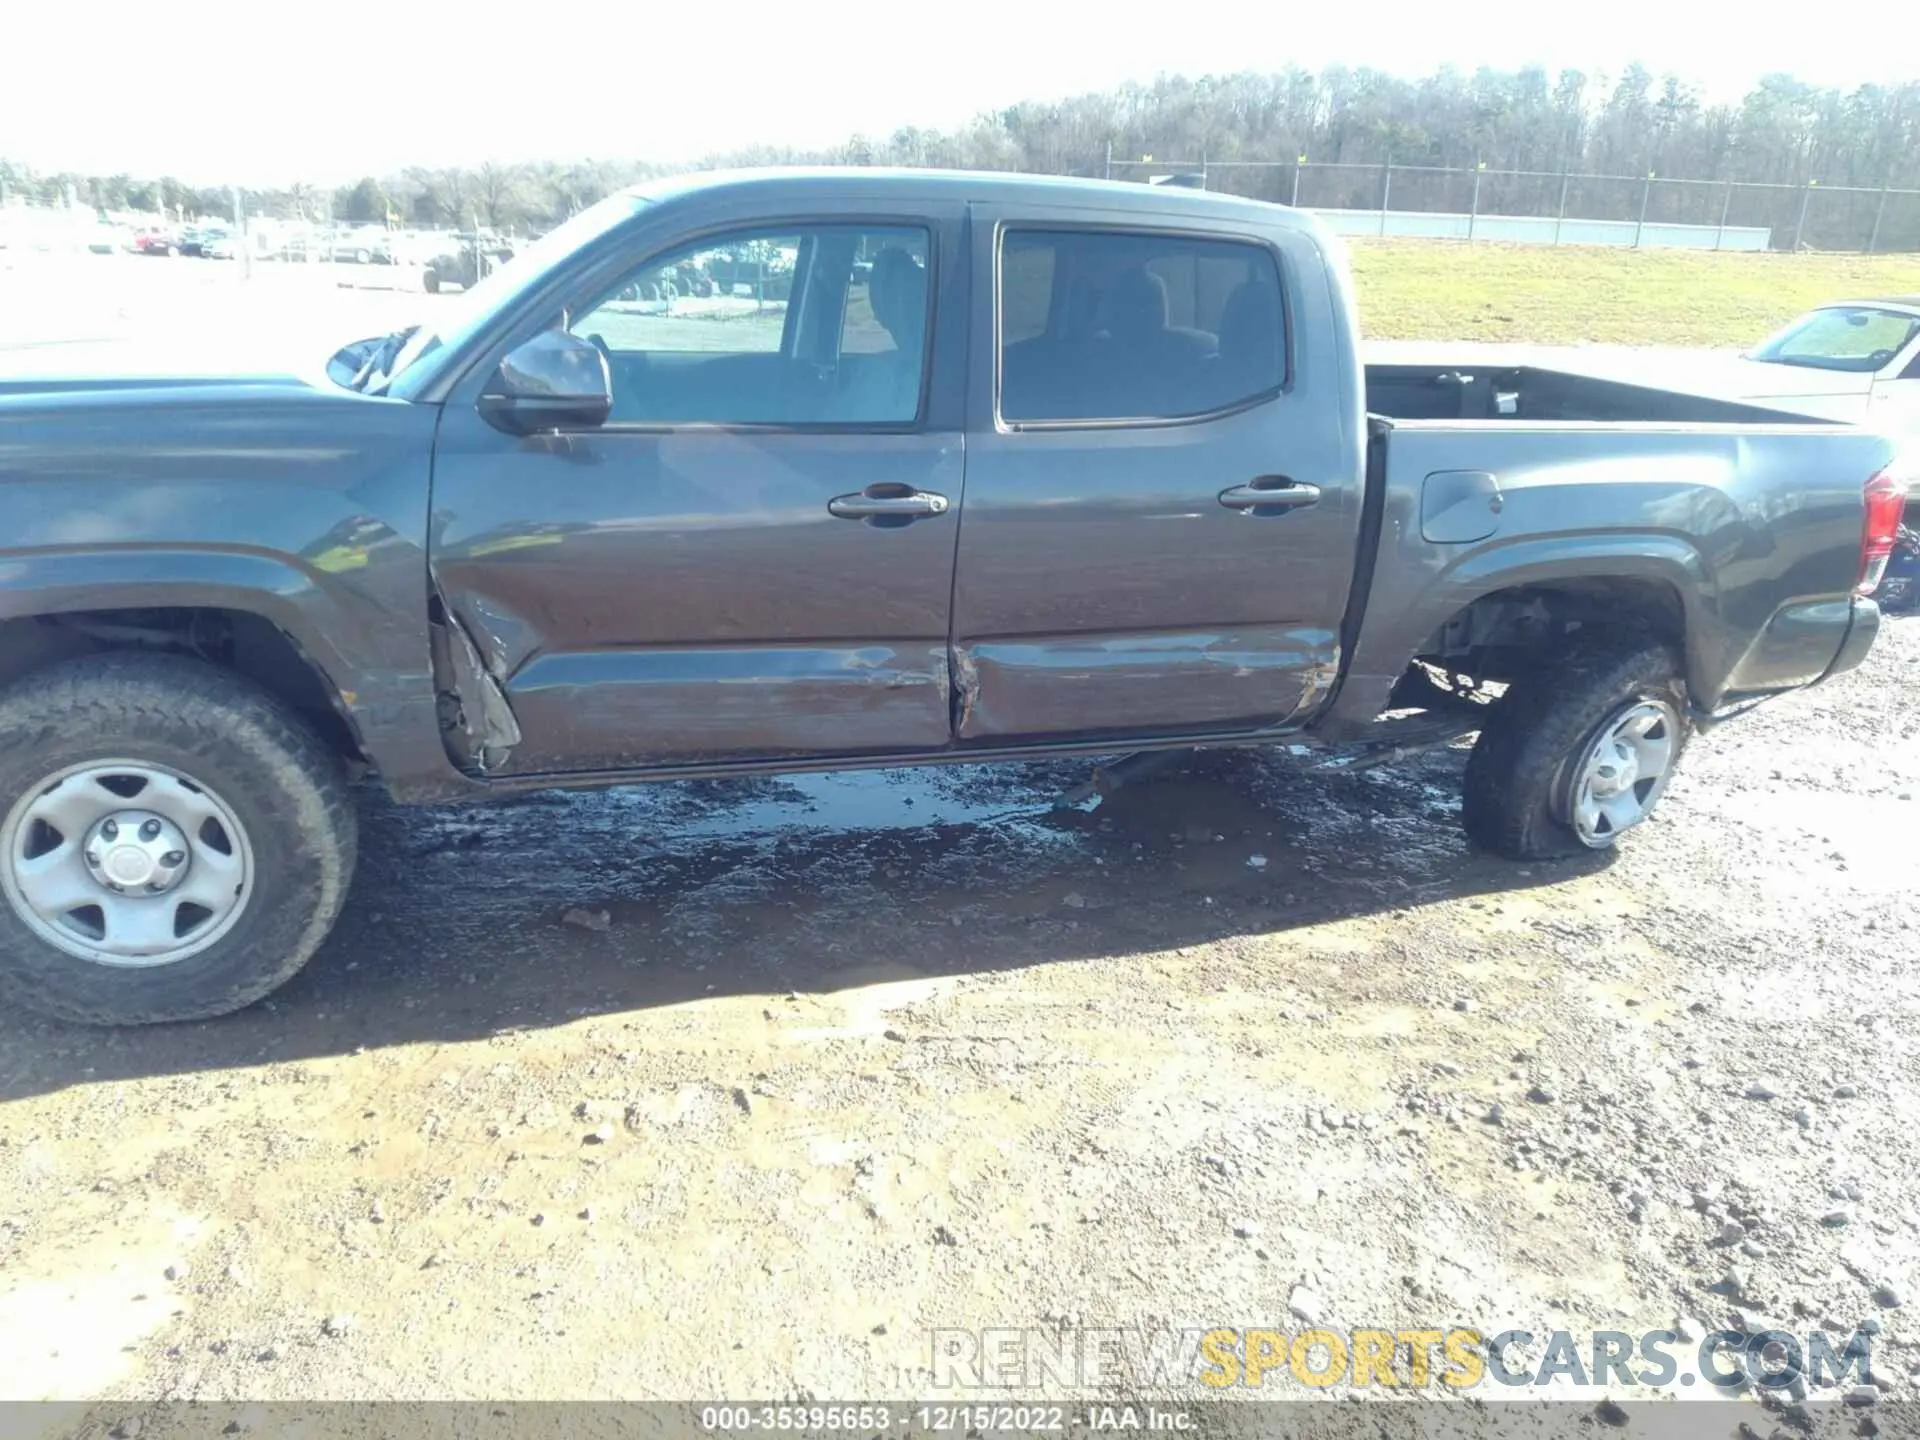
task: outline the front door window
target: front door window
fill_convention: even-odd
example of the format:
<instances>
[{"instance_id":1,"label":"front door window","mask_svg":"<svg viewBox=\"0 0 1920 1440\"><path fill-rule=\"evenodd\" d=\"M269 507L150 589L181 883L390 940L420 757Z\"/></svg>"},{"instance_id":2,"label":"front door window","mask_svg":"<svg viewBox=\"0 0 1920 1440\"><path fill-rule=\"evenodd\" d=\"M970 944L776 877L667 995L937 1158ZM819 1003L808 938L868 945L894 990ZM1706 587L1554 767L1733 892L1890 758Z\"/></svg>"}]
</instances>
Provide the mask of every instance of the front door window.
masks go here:
<instances>
[{"instance_id":1,"label":"front door window","mask_svg":"<svg viewBox=\"0 0 1920 1440\"><path fill-rule=\"evenodd\" d=\"M613 380L614 426L910 426L921 416L930 305L928 231L912 226L817 225L787 229L763 229L710 238L645 263L595 302L570 316L568 329L606 351Z\"/></svg>"}]
</instances>

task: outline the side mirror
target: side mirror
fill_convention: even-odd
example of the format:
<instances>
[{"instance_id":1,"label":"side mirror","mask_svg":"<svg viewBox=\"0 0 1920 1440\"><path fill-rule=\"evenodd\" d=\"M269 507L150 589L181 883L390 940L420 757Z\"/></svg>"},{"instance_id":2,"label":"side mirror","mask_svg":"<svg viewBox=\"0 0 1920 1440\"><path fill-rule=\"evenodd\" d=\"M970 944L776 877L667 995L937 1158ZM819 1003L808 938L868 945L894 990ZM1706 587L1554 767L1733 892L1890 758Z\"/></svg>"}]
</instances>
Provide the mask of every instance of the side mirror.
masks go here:
<instances>
[{"instance_id":1,"label":"side mirror","mask_svg":"<svg viewBox=\"0 0 1920 1440\"><path fill-rule=\"evenodd\" d=\"M612 411L611 375L606 355L594 344L557 328L540 334L518 346L503 359L495 376L479 397L478 411L485 420L510 434L527 435L559 428L590 428L605 424Z\"/></svg>"},{"instance_id":2,"label":"side mirror","mask_svg":"<svg viewBox=\"0 0 1920 1440\"><path fill-rule=\"evenodd\" d=\"M384 337L374 337L353 342L339 349L328 361L327 368L330 379L344 388L349 387L365 365L378 352Z\"/></svg>"}]
</instances>

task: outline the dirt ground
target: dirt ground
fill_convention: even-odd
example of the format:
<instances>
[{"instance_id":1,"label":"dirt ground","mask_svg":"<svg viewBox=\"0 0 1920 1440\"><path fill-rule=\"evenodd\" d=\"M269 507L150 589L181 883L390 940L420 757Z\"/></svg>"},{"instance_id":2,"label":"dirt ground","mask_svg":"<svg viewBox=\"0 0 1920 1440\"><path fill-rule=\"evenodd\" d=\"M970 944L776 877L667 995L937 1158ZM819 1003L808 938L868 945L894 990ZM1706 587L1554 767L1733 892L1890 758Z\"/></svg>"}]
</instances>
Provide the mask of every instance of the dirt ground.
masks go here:
<instances>
[{"instance_id":1,"label":"dirt ground","mask_svg":"<svg viewBox=\"0 0 1920 1440\"><path fill-rule=\"evenodd\" d=\"M1469 852L1457 829L1458 750L1368 775L1304 774L1274 753L1201 754L1082 811L1051 808L1080 766L992 767L545 796L485 810L401 811L372 802L350 910L312 968L268 1004L213 1024L101 1033L0 1017L0 1399L928 1398L935 1331L995 1327L1161 1331L1278 1325L1649 1330L1678 1323L1880 1330L1874 1370L1897 1398L1913 1396L1920 1241L1915 903L1920 887L1920 622L1894 621L1863 670L1699 738L1659 817L1610 861L1519 868Z\"/></svg>"}]
</instances>

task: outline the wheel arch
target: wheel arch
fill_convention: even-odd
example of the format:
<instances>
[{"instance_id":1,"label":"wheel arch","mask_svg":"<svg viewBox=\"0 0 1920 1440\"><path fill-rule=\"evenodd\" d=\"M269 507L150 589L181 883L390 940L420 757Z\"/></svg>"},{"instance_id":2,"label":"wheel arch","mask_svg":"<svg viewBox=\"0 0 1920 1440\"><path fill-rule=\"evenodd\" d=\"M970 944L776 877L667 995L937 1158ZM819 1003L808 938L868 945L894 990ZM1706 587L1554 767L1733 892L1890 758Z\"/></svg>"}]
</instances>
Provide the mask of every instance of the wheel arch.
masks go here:
<instances>
[{"instance_id":1,"label":"wheel arch","mask_svg":"<svg viewBox=\"0 0 1920 1440\"><path fill-rule=\"evenodd\" d=\"M1508 682L1523 677L1514 667L1531 658L1547 658L1569 631L1591 630L1611 638L1637 633L1670 646L1684 664L1687 659L1688 615L1684 589L1672 579L1646 574L1633 575L1609 574L1559 576L1547 582L1510 584L1487 590L1461 605L1414 648L1413 660L1440 660L1452 655L1494 652L1505 662L1488 671L1485 678Z\"/></svg>"},{"instance_id":2,"label":"wheel arch","mask_svg":"<svg viewBox=\"0 0 1920 1440\"><path fill-rule=\"evenodd\" d=\"M1737 653L1721 614L1717 581L1708 559L1688 540L1671 534L1624 534L1544 537L1475 549L1438 574L1406 575L1377 583L1336 701L1315 728L1334 736L1360 733L1382 712L1397 682L1417 659L1435 654L1441 637L1504 607L1538 604L1565 622L1612 628L1623 625L1656 634L1674 646L1695 704L1716 704Z\"/></svg>"},{"instance_id":3,"label":"wheel arch","mask_svg":"<svg viewBox=\"0 0 1920 1440\"><path fill-rule=\"evenodd\" d=\"M1429 594L1439 623L1427 632L1429 638L1464 613L1498 598L1530 594L1560 599L1568 611L1596 623L1609 619L1627 628L1652 629L1679 648L1692 688L1713 689L1708 639L1718 617L1717 588L1712 568L1696 546L1681 537L1661 534L1545 538L1475 551L1444 576Z\"/></svg>"},{"instance_id":4,"label":"wheel arch","mask_svg":"<svg viewBox=\"0 0 1920 1440\"><path fill-rule=\"evenodd\" d=\"M9 584L0 584L0 686L68 658L118 650L153 650L194 655L244 677L308 719L333 751L351 761L370 764L373 758L357 704L359 693L339 680L353 671L329 634L329 624L345 621L341 607L293 566L259 555L213 557L215 575L206 574L208 556L195 554L191 580L167 572L179 568L162 558L143 574L128 575L124 557L35 557L10 564ZM111 561L113 579L95 579L108 565Z\"/></svg>"}]
</instances>

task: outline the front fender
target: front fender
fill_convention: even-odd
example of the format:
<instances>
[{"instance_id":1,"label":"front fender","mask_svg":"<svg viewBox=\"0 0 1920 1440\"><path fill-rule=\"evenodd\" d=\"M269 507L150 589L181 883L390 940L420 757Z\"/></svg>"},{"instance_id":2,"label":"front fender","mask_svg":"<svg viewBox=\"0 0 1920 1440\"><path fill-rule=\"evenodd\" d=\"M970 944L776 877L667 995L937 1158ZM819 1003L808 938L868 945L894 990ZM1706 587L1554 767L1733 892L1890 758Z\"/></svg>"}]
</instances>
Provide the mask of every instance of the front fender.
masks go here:
<instances>
[{"instance_id":1,"label":"front fender","mask_svg":"<svg viewBox=\"0 0 1920 1440\"><path fill-rule=\"evenodd\" d=\"M435 412L431 408L321 392L285 384L38 394L0 402L0 619L111 609L214 608L257 615L287 635L320 673L377 770L396 793L429 791L457 780L439 739L427 627L427 505Z\"/></svg>"},{"instance_id":2,"label":"front fender","mask_svg":"<svg viewBox=\"0 0 1920 1440\"><path fill-rule=\"evenodd\" d=\"M155 609L217 609L259 616L288 636L327 689L375 768L398 793L453 777L438 736L432 673L427 662L424 615L415 627L329 585L325 574L304 568L290 557L256 552L171 547L162 549L0 555L0 621L102 610Z\"/></svg>"}]
</instances>

